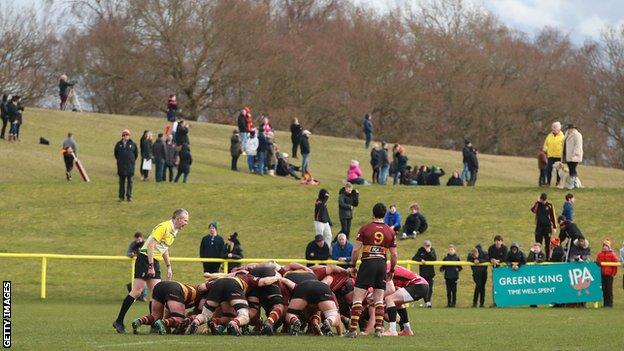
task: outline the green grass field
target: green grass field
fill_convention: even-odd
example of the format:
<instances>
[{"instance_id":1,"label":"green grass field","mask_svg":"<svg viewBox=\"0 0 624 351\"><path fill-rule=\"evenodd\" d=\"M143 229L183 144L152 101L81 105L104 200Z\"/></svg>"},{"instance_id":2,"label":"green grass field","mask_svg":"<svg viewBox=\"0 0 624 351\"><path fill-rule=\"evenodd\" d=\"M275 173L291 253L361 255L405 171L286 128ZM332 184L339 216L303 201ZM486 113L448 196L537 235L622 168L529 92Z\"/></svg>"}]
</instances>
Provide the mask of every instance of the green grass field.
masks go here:
<instances>
[{"instance_id":1,"label":"green grass field","mask_svg":"<svg viewBox=\"0 0 624 351\"><path fill-rule=\"evenodd\" d=\"M171 250L172 256L197 257L199 243L211 220L218 220L222 236L237 230L248 258L303 258L305 245L313 238L313 204L320 187L301 186L294 180L278 177L262 177L229 171L229 137L233 126L192 123L190 135L194 161L187 185L135 181L134 203L118 203L116 169L112 151L122 129L129 128L137 142L143 129L163 130L164 119L73 113L34 109L26 109L21 144L0 143L0 202L1 252L30 252L104 255L123 255L135 230L148 234L154 225L167 218L175 207L187 207L192 217ZM39 301L40 260L0 259L2 278L13 282L14 348L19 349L163 349L178 345L206 345L209 340L199 337L118 336L109 325L115 317L130 275L130 262L78 261L48 261L47 301ZM474 243L489 245L494 234L502 234L508 244L516 240L527 253L533 237L533 218L529 208L542 190L536 187L537 169L535 159L481 155L478 186L474 188L379 186L360 187L361 201L352 226L356 228L369 220L371 207L375 202L396 203L404 217L410 202L419 201L430 223L430 230L417 240L402 241L399 245L399 258L410 259L425 238L432 240L441 260L448 244L456 244L462 259ZM473 283L468 270L461 272L458 309L410 310L418 338L391 340L393 348L412 348L422 344L431 349L469 348L568 349L618 349L624 302L621 273L615 281L615 306L614 310L506 309L470 309ZM589 239L594 254L598 252L602 237L610 236L617 250L624 239L624 226L620 209L624 193L622 170L581 166L578 171L586 189L576 190L576 222ZM361 141L312 135L311 171L331 193L330 213L337 224L337 194L351 159L358 159L370 179L369 156ZM327 348L365 348L390 341L367 338L352 340L305 338L260 339L253 337L236 339L212 337L209 342L221 349L230 344L239 350L250 346L258 349ZM92 183L66 182L60 148L67 130L75 133L81 158L92 179ZM462 166L460 153L416 147L407 147L410 164L437 164L449 172ZM189 282L201 280L199 263L174 263L174 279ZM445 305L444 283L441 278L435 282L433 306ZM556 210L560 212L566 190L548 189ZM289 133L277 133L278 143L289 154ZM145 313L146 305L136 303L127 318ZM40 135L51 141L51 146L37 145ZM245 170L245 162L241 158L238 168ZM582 330L582 334L574 336L572 330Z\"/></svg>"}]
</instances>

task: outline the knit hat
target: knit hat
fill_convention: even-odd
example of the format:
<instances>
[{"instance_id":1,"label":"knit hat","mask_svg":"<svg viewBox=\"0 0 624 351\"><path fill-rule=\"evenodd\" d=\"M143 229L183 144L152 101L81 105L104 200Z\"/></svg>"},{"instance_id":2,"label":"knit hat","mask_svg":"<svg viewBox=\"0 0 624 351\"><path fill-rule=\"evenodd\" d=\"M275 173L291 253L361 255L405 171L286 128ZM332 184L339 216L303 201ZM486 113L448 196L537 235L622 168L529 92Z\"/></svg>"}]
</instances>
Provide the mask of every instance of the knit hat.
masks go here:
<instances>
[{"instance_id":1,"label":"knit hat","mask_svg":"<svg viewBox=\"0 0 624 351\"><path fill-rule=\"evenodd\" d=\"M324 239L323 235L319 234L315 236L315 241L324 241Z\"/></svg>"},{"instance_id":2,"label":"knit hat","mask_svg":"<svg viewBox=\"0 0 624 351\"><path fill-rule=\"evenodd\" d=\"M213 228L218 229L218 225L216 220L213 220L211 223L210 221L209 228L211 227L215 227Z\"/></svg>"}]
</instances>

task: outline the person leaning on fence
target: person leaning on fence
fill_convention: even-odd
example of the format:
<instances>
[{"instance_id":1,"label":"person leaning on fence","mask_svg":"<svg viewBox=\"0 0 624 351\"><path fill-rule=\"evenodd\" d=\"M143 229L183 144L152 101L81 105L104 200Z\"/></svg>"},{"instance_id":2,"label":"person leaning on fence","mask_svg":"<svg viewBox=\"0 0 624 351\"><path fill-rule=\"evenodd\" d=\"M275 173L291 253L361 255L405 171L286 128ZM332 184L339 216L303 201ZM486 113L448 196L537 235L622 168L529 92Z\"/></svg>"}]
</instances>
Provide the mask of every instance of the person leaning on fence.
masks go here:
<instances>
[{"instance_id":1,"label":"person leaning on fence","mask_svg":"<svg viewBox=\"0 0 624 351\"><path fill-rule=\"evenodd\" d=\"M603 295L603 307L609 308L613 307L613 282L614 278L617 274L618 266L601 266L602 289ZM602 241L602 251L596 256L596 262L599 264L603 262L618 262L620 261L611 247L611 240L607 238Z\"/></svg>"},{"instance_id":2,"label":"person leaning on fence","mask_svg":"<svg viewBox=\"0 0 624 351\"><path fill-rule=\"evenodd\" d=\"M542 250L542 246L541 244L536 242L532 246L528 255L527 256L526 261L528 262L541 263L547 261L547 259L546 255Z\"/></svg>"},{"instance_id":3,"label":"person leaning on fence","mask_svg":"<svg viewBox=\"0 0 624 351\"><path fill-rule=\"evenodd\" d=\"M62 145L62 151L66 172L66 180L71 182L72 177L71 173L73 169L75 157L77 154L77 146L73 138L73 134L70 132L68 132L67 137L64 141Z\"/></svg>"},{"instance_id":4,"label":"person leaning on fence","mask_svg":"<svg viewBox=\"0 0 624 351\"><path fill-rule=\"evenodd\" d=\"M471 266L473 280L475 284L473 295L473 302L472 306L473 308L477 307L477 301L479 304L480 309L484 307L485 299L485 294L488 272L488 266ZM482 248L481 244L477 244L468 254L467 261L476 264L481 264L489 262L489 258L486 252Z\"/></svg>"},{"instance_id":5,"label":"person leaning on fence","mask_svg":"<svg viewBox=\"0 0 624 351\"><path fill-rule=\"evenodd\" d=\"M566 260L565 255L566 257L566 253L564 249L561 245L561 241L558 237L555 237L551 238L550 250L548 258L548 262L565 262Z\"/></svg>"},{"instance_id":6,"label":"person leaning on fence","mask_svg":"<svg viewBox=\"0 0 624 351\"><path fill-rule=\"evenodd\" d=\"M200 244L199 253L199 258L225 258L227 255L227 248L223 238L218 233L218 226L216 221L212 221L209 225L208 229L209 233L203 237ZM219 272L221 266L221 262L202 262L204 273L214 273Z\"/></svg>"},{"instance_id":7,"label":"person leaning on fence","mask_svg":"<svg viewBox=\"0 0 624 351\"><path fill-rule=\"evenodd\" d=\"M133 182L133 178L135 170L135 163L138 156L138 149L135 143L130 138L130 131L125 128L122 132L122 139L116 143L114 150L114 155L117 162L117 171L119 178L119 194L118 192L119 201L123 201L124 197L128 202L132 201Z\"/></svg>"},{"instance_id":8,"label":"person leaning on fence","mask_svg":"<svg viewBox=\"0 0 624 351\"><path fill-rule=\"evenodd\" d=\"M351 262L353 246L348 240L347 236L343 233L339 233L336 238L337 238L336 242L333 244L331 252L331 259L339 261L344 262L344 264L339 264L339 266L347 268L350 267L350 262Z\"/></svg>"},{"instance_id":9,"label":"person leaning on fence","mask_svg":"<svg viewBox=\"0 0 624 351\"><path fill-rule=\"evenodd\" d=\"M317 234L314 239L314 240L308 243L305 252L305 260L328 260L330 257L330 250L329 245L326 241L323 235ZM313 264L307 264L308 267L315 265Z\"/></svg>"},{"instance_id":10,"label":"person leaning on fence","mask_svg":"<svg viewBox=\"0 0 624 351\"><path fill-rule=\"evenodd\" d=\"M228 238L226 244L226 258L238 260L243 258L243 251L242 246L238 238L238 233L234 231ZM229 271L240 266L240 263L234 262L230 262L228 265L228 271Z\"/></svg>"},{"instance_id":11,"label":"person leaning on fence","mask_svg":"<svg viewBox=\"0 0 624 351\"><path fill-rule=\"evenodd\" d=\"M495 235L494 239L494 243L488 249L488 256L492 265L493 269L499 268L500 263L505 261L507 257L508 252L508 248L503 244L504 240L501 235ZM496 307L496 305L493 301L492 307ZM492 290L492 294L494 293Z\"/></svg>"},{"instance_id":12,"label":"person leaning on fence","mask_svg":"<svg viewBox=\"0 0 624 351\"><path fill-rule=\"evenodd\" d=\"M518 270L522 266L526 264L526 257L520 249L519 245L515 242L511 244L511 245L505 261L507 264L511 266L512 270Z\"/></svg>"},{"instance_id":13,"label":"person leaning on fence","mask_svg":"<svg viewBox=\"0 0 624 351\"><path fill-rule=\"evenodd\" d=\"M435 267L431 265L425 265L426 261L437 261L437 255L435 250L432 246L431 240L425 240L422 247L420 247L412 258L413 261L418 261L422 263L419 267L419 275L424 278L427 282L429 286L428 291L424 298L424 303L423 307L428 308L432 307L431 301L431 297L433 292L435 272Z\"/></svg>"},{"instance_id":14,"label":"person leaning on fence","mask_svg":"<svg viewBox=\"0 0 624 351\"><path fill-rule=\"evenodd\" d=\"M123 323L126 313L134 302L140 295L145 285L151 292L156 284L161 281L160 263L161 259L166 264L167 270L167 279L171 280L173 273L168 250L175 240L180 230L188 224L189 218L189 213L184 209L175 209L171 218L157 225L152 231L150 235L141 248L135 263L135 268L133 289L125 298L122 304L117 318L113 323L113 328L119 333L126 333L125 327Z\"/></svg>"}]
</instances>

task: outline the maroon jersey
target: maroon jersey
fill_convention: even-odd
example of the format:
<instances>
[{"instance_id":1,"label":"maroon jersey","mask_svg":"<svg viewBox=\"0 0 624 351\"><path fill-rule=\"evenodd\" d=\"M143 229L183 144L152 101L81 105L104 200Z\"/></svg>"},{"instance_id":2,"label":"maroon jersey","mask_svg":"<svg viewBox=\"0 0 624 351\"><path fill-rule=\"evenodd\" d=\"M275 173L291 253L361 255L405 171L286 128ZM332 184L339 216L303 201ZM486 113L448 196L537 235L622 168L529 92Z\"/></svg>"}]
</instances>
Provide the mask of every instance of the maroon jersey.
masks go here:
<instances>
[{"instance_id":1,"label":"maroon jersey","mask_svg":"<svg viewBox=\"0 0 624 351\"><path fill-rule=\"evenodd\" d=\"M310 268L318 280L321 281L327 276L327 267L325 266L314 266Z\"/></svg>"},{"instance_id":2,"label":"maroon jersey","mask_svg":"<svg viewBox=\"0 0 624 351\"><path fill-rule=\"evenodd\" d=\"M362 260L377 258L386 259L386 255L389 248L396 247L395 233L393 229L385 224L384 223L372 222L360 228L358 232L356 240L362 242Z\"/></svg>"},{"instance_id":3,"label":"maroon jersey","mask_svg":"<svg viewBox=\"0 0 624 351\"><path fill-rule=\"evenodd\" d=\"M393 276L393 282L396 288L404 288L408 286L421 284L428 285L428 282L422 277L408 269L396 264L395 269ZM388 262L387 266L387 270L390 271L390 265Z\"/></svg>"},{"instance_id":4,"label":"maroon jersey","mask_svg":"<svg viewBox=\"0 0 624 351\"><path fill-rule=\"evenodd\" d=\"M259 278L247 273L248 274L237 274L234 279L236 279L240 284L244 292L246 293L250 286L251 287L258 287Z\"/></svg>"},{"instance_id":5,"label":"maroon jersey","mask_svg":"<svg viewBox=\"0 0 624 351\"><path fill-rule=\"evenodd\" d=\"M337 273L331 274L332 280L330 284L331 291L335 293L342 289L343 287L351 278L350 274L347 272L340 272L342 273Z\"/></svg>"}]
</instances>

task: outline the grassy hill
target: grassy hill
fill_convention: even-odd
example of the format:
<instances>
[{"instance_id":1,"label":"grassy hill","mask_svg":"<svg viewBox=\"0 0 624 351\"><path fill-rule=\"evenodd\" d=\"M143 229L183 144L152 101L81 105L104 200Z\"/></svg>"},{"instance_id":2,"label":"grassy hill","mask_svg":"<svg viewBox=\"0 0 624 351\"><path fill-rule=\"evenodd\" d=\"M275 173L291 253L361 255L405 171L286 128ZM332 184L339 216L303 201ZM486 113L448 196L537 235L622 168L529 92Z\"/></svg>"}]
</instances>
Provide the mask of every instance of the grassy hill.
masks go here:
<instances>
[{"instance_id":1,"label":"grassy hill","mask_svg":"<svg viewBox=\"0 0 624 351\"><path fill-rule=\"evenodd\" d=\"M129 128L137 142L143 129L162 130L166 122L162 119L26 109L21 144L0 143L0 223L2 242L0 252L33 252L108 255L123 255L135 230L148 234L155 224L167 218L175 207L188 208L191 223L184 229L171 250L173 256L197 257L200 241L211 221L217 219L222 236L238 231L247 257L270 258L302 258L305 246L313 237L313 204L320 187L304 186L293 180L279 177L262 177L229 170L229 139L233 126L192 123L190 130L191 147L194 160L188 184L141 182L136 179L134 203L117 203L117 181L113 147L122 129ZM405 217L409 203L419 201L430 223L430 230L416 240L400 241L399 258L410 259L424 239L431 239L441 259L448 244L456 244L462 259L475 243L489 245L494 234L503 234L507 243L518 241L527 253L533 238L533 216L528 210L542 190L536 187L537 173L535 159L481 155L478 186L474 188L381 186L358 187L361 193L360 207L356 208L353 228L368 222L374 202L396 203ZM48 300L44 303L37 301L38 295L40 262L35 260L0 259L0 268L4 279L13 281L16 320L27 326L16 331L20 337L37 334L30 347L44 347L49 342L60 342L77 332L82 321L70 316L61 318L63 325L45 328L42 334L37 327L66 312L71 301L78 316L98 311L85 336L74 343L63 344L64 349L100 348L111 338L108 323L115 315L129 279L129 262L95 262L51 260L48 264ZM622 170L580 166L580 176L587 188L576 191L576 221L589 239L596 254L603 236L611 236L617 249L624 238L624 227L620 207L624 195ZM369 179L368 154L361 141L312 135L311 171L331 193L330 212L334 222L338 224L337 195L351 158L359 160ZM474 324L474 319L487 320L486 312L451 312L435 310L421 315L432 323L421 329L442 347L453 346L440 330L450 327L449 316L460 330L487 337L487 329ZM65 181L60 146L68 130L75 134L80 156L92 179L91 183ZM448 172L461 167L461 155L457 152L407 146L409 164L437 164ZM598 320L616 329L623 325L613 314L592 312L592 316L579 317L593 327L591 341L612 337L611 328L602 328ZM191 282L200 280L200 265L193 263L174 263L174 279ZM469 307L473 285L468 269L460 274L459 307ZM434 307L445 305L444 280L439 275L434 288ZM566 190L548 189L549 194L559 213ZM516 311L498 313L491 324L507 324L516 317ZM277 139L283 150L290 153L289 133L277 132ZM114 340L110 347L153 343L126 339ZM616 309L622 309L621 274L616 280ZM501 331L503 336L515 336L523 325L519 319L515 325ZM557 311L544 311L544 323L559 321ZM142 314L145 307L137 303L128 316ZM531 310L518 311L519 315L534 320ZM38 145L40 135L50 140L51 146ZM578 320L573 310L565 318ZM239 168L245 170L245 160L240 159ZM40 312L36 320L25 318ZM374 345L367 341L359 346Z\"/></svg>"}]
</instances>

